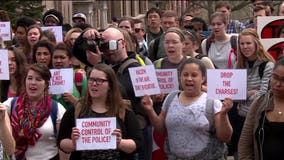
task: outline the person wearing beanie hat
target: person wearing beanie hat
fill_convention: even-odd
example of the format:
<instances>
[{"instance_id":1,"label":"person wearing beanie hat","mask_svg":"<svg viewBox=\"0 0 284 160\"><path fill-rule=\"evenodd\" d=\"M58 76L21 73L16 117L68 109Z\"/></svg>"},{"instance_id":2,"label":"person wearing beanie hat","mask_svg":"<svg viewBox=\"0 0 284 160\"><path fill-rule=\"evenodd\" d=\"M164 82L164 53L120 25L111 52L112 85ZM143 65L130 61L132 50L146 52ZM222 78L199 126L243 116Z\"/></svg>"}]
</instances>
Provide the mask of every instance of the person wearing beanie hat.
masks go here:
<instances>
[{"instance_id":1,"label":"person wearing beanie hat","mask_svg":"<svg viewBox=\"0 0 284 160\"><path fill-rule=\"evenodd\" d=\"M75 25L80 24L86 23L86 19L87 19L85 14L81 13L77 13L75 14L74 14L72 18L73 22Z\"/></svg>"},{"instance_id":2,"label":"person wearing beanie hat","mask_svg":"<svg viewBox=\"0 0 284 160\"><path fill-rule=\"evenodd\" d=\"M43 24L45 26L62 26L63 22L63 16L61 12L54 9L52 9L48 10L43 16L43 20L42 18Z\"/></svg>"}]
</instances>

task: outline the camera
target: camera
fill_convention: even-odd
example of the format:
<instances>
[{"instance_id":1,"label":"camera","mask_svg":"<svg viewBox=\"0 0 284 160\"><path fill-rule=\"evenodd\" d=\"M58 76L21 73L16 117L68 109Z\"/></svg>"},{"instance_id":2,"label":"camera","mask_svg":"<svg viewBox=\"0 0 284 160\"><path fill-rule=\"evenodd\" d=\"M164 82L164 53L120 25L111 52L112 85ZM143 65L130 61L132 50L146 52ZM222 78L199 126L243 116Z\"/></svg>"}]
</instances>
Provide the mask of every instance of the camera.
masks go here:
<instances>
[{"instance_id":1,"label":"camera","mask_svg":"<svg viewBox=\"0 0 284 160\"><path fill-rule=\"evenodd\" d=\"M81 49L83 50L87 50L91 51L95 53L97 53L97 46L100 46L101 41L100 38L97 38L93 40L88 40L90 39L83 38L83 40L81 44Z\"/></svg>"},{"instance_id":2,"label":"camera","mask_svg":"<svg viewBox=\"0 0 284 160\"><path fill-rule=\"evenodd\" d=\"M81 44L81 48L84 50L89 50L95 53L97 53L97 45L99 49L102 53L103 52L107 50L117 50L118 48L118 41L120 40L112 40L105 42L101 41L103 40L99 38L97 38L93 40L89 40L84 38L84 39Z\"/></svg>"}]
</instances>

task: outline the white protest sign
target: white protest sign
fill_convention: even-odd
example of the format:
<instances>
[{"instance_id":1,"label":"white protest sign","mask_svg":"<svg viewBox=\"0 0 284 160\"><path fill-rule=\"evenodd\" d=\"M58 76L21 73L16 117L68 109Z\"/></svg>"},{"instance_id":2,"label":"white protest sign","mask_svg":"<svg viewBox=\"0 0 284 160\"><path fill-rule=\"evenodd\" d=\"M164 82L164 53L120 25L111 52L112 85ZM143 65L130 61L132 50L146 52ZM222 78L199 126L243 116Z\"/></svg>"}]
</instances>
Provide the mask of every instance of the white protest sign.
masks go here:
<instances>
[{"instance_id":1,"label":"white protest sign","mask_svg":"<svg viewBox=\"0 0 284 160\"><path fill-rule=\"evenodd\" d=\"M8 56L8 50L2 49L0 49L0 80L9 80L10 76L9 78L9 71Z\"/></svg>"},{"instance_id":2,"label":"white protest sign","mask_svg":"<svg viewBox=\"0 0 284 160\"><path fill-rule=\"evenodd\" d=\"M147 65L145 66L137 67L133 67L129 68L130 75L133 87L134 87L135 96L140 97L140 96L144 96L145 94L152 95L159 94L161 93L157 79L156 73L155 70L154 65Z\"/></svg>"},{"instance_id":3,"label":"white protest sign","mask_svg":"<svg viewBox=\"0 0 284 160\"><path fill-rule=\"evenodd\" d=\"M47 27L42 27L40 28L44 31L45 30L51 30L54 34L56 38L56 42L58 43L59 42L63 42L63 39L62 26L45 26Z\"/></svg>"},{"instance_id":4,"label":"white protest sign","mask_svg":"<svg viewBox=\"0 0 284 160\"><path fill-rule=\"evenodd\" d=\"M51 75L52 75L51 78L49 88L49 93L52 94L62 94L67 92L69 93L73 93L73 68L66 68L64 69L50 69Z\"/></svg>"},{"instance_id":5,"label":"white protest sign","mask_svg":"<svg viewBox=\"0 0 284 160\"><path fill-rule=\"evenodd\" d=\"M77 150L91 150L110 149L116 149L117 146L116 135L112 135L112 133L116 128L116 118L114 117L110 117L108 118L90 118L76 119L76 126L80 131L80 136L78 140L77 141Z\"/></svg>"},{"instance_id":6,"label":"white protest sign","mask_svg":"<svg viewBox=\"0 0 284 160\"><path fill-rule=\"evenodd\" d=\"M207 90L208 98L211 99L221 99L221 100L227 97L229 97L233 99L234 100L243 100L247 98L247 71L244 69L208 69L207 72Z\"/></svg>"},{"instance_id":7,"label":"white protest sign","mask_svg":"<svg viewBox=\"0 0 284 160\"><path fill-rule=\"evenodd\" d=\"M159 85L161 92L162 93L166 94L179 89L179 84L178 80L177 69L156 69L156 73Z\"/></svg>"},{"instance_id":8,"label":"white protest sign","mask_svg":"<svg viewBox=\"0 0 284 160\"><path fill-rule=\"evenodd\" d=\"M10 22L0 22L0 35L4 41L10 41L11 39L11 31Z\"/></svg>"}]
</instances>

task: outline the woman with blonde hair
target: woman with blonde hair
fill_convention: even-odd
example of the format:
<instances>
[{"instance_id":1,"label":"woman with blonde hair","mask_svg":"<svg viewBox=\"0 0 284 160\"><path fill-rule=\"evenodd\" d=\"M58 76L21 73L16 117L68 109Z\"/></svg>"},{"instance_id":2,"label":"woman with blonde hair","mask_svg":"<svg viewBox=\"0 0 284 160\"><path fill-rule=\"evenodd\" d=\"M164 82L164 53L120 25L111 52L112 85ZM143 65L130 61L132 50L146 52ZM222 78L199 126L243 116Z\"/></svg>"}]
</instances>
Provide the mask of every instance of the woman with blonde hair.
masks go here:
<instances>
[{"instance_id":1,"label":"woman with blonde hair","mask_svg":"<svg viewBox=\"0 0 284 160\"><path fill-rule=\"evenodd\" d=\"M269 81L273 70L274 64L274 60L272 56L266 51L261 43L258 35L256 30L252 28L248 28L243 30L239 35L238 45L239 49L238 56L238 60L236 66L237 69L247 69L247 100L236 101L237 105L237 111L236 118L232 123L234 127L234 135L232 139L232 143L237 146L239 139L244 123L247 114L250 109L251 104L255 98L264 94L268 91Z\"/></svg>"}]
</instances>

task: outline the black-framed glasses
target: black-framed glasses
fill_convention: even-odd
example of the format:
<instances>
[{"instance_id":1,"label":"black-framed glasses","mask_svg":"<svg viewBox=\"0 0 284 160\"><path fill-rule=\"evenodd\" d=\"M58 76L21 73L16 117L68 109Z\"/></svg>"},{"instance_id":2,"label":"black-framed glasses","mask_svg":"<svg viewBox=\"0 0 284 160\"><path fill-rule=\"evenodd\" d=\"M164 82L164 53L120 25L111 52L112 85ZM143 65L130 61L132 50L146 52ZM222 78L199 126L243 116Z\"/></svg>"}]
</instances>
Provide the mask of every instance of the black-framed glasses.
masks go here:
<instances>
[{"instance_id":1,"label":"black-framed glasses","mask_svg":"<svg viewBox=\"0 0 284 160\"><path fill-rule=\"evenodd\" d=\"M109 80L99 78L89 77L88 80L89 83L92 84L93 84L95 81L96 85L100 85L103 84L103 83L108 81Z\"/></svg>"}]
</instances>

